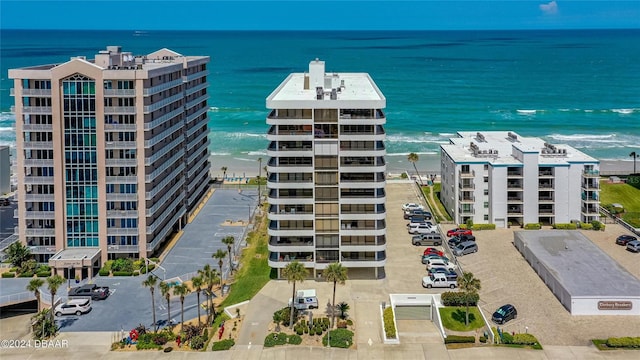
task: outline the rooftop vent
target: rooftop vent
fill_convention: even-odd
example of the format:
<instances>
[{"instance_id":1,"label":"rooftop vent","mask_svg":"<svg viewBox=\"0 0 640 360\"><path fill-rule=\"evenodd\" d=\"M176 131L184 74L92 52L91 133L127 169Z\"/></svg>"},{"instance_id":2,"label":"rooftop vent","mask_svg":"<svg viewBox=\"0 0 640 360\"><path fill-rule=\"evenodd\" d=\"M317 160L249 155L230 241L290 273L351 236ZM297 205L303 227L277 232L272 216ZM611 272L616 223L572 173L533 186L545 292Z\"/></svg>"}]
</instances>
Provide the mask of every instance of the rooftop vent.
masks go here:
<instances>
[{"instance_id":1,"label":"rooftop vent","mask_svg":"<svg viewBox=\"0 0 640 360\"><path fill-rule=\"evenodd\" d=\"M323 100L324 96L323 88L321 87L316 87L316 99L319 100Z\"/></svg>"},{"instance_id":2,"label":"rooftop vent","mask_svg":"<svg viewBox=\"0 0 640 360\"><path fill-rule=\"evenodd\" d=\"M512 132L508 132L508 139L511 141L518 141L517 135L516 134Z\"/></svg>"}]
</instances>

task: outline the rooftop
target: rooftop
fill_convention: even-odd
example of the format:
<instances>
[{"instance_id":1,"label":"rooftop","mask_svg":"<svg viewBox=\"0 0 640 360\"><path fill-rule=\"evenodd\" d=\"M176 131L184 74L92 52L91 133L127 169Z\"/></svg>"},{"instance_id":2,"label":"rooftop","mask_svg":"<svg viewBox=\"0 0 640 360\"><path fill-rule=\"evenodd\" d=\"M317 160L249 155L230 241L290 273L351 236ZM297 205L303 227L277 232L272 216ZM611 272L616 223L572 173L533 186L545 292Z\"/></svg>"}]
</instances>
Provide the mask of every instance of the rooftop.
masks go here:
<instances>
[{"instance_id":1,"label":"rooftop","mask_svg":"<svg viewBox=\"0 0 640 360\"><path fill-rule=\"evenodd\" d=\"M442 149L456 162L503 164L508 165L515 164L520 165L521 161L514 157L514 152L533 153L538 153L538 161L540 165L567 165L571 163L599 163L596 159L568 145L546 143L543 139L532 137L523 137L514 132L508 131L484 131L480 132L457 132L458 137L449 139L451 144L440 145Z\"/></svg>"},{"instance_id":2,"label":"rooftop","mask_svg":"<svg viewBox=\"0 0 640 360\"><path fill-rule=\"evenodd\" d=\"M513 236L519 237L523 242L535 255L538 261L542 263L564 288L569 292L570 296L604 296L608 297L623 296L640 296L640 281L578 231L541 230L539 231L516 231Z\"/></svg>"}]
</instances>

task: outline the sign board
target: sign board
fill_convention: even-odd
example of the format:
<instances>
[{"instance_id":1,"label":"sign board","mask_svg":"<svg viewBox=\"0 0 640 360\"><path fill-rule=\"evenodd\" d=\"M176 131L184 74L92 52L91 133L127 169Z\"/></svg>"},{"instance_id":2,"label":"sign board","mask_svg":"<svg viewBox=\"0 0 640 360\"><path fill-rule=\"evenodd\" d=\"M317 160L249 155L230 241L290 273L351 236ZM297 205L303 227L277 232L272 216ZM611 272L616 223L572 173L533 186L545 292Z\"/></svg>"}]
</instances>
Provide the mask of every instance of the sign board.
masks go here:
<instances>
[{"instance_id":1,"label":"sign board","mask_svg":"<svg viewBox=\"0 0 640 360\"><path fill-rule=\"evenodd\" d=\"M598 310L631 310L632 308L632 302L630 301L599 301L598 304Z\"/></svg>"}]
</instances>

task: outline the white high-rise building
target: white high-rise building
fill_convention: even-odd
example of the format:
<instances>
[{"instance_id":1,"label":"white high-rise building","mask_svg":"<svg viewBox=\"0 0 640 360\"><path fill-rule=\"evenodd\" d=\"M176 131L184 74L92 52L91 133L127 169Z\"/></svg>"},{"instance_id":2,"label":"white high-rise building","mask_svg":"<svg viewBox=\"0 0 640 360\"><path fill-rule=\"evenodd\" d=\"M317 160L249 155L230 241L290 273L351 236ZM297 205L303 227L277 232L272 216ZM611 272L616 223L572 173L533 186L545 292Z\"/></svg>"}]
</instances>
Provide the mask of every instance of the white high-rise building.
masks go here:
<instances>
[{"instance_id":1,"label":"white high-rise building","mask_svg":"<svg viewBox=\"0 0 640 360\"><path fill-rule=\"evenodd\" d=\"M309 271L309 276L320 277L323 271L330 263L339 262L349 269L349 278L378 278L383 276L386 256L385 187L385 113L386 99L367 73L337 73L325 72L325 62L316 60L309 63L309 73L291 73L266 99L267 108L272 109L266 120L270 127L266 138L270 141L267 152L269 219L269 265L277 270L280 278L282 268L294 260L300 261Z\"/></svg>"},{"instance_id":2,"label":"white high-rise building","mask_svg":"<svg viewBox=\"0 0 640 360\"><path fill-rule=\"evenodd\" d=\"M450 139L450 144L441 145L441 170L442 182L441 201L457 223L465 223L469 218L475 223L494 223L498 227L534 223L550 224L576 221L588 222L599 219L599 161L567 145L552 145L539 138L522 137L513 132L501 131L477 132L458 132L458 137Z\"/></svg>"},{"instance_id":3,"label":"white high-rise building","mask_svg":"<svg viewBox=\"0 0 640 360\"><path fill-rule=\"evenodd\" d=\"M9 77L14 79L14 87L17 142L17 197L18 239L30 248L38 262L47 262L59 273L69 277L91 277L105 260L121 257L147 258L157 253L163 243L186 224L188 217L208 189L209 174L207 80L209 56L184 56L168 49L162 49L143 56L134 56L117 46L109 46L91 59L76 57L63 63L33 66L9 70Z\"/></svg>"}]
</instances>

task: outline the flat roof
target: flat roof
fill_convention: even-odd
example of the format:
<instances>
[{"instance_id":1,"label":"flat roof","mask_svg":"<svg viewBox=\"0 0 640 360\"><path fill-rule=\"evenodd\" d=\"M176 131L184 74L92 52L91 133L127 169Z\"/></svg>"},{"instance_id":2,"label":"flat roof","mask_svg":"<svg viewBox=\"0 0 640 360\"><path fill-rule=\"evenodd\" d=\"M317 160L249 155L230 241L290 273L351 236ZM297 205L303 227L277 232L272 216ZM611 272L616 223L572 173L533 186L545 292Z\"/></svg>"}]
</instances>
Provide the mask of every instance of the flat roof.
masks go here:
<instances>
[{"instance_id":1,"label":"flat roof","mask_svg":"<svg viewBox=\"0 0 640 360\"><path fill-rule=\"evenodd\" d=\"M384 96L381 95L368 74L364 73L337 73L339 79L344 81L344 86L337 95L337 100L384 100ZM292 73L269 97L270 101L311 100L316 101L316 89L312 83L308 89L304 89L304 83L305 73Z\"/></svg>"},{"instance_id":2,"label":"flat roof","mask_svg":"<svg viewBox=\"0 0 640 360\"><path fill-rule=\"evenodd\" d=\"M548 165L552 166L567 165L574 162L579 163L591 162L598 164L598 160L568 145L560 144L553 144L557 150L564 150L564 153L547 154L543 152L546 143L543 139L535 137L523 137L514 132L508 131L474 131L464 132L457 132L458 137L450 138L450 143L441 145L442 149L456 162L472 162L511 165L519 165L523 163L512 155L515 148L525 153L539 153L538 161L540 165ZM488 151L485 153L476 155L472 149L471 142L481 151Z\"/></svg>"},{"instance_id":3,"label":"flat roof","mask_svg":"<svg viewBox=\"0 0 640 360\"><path fill-rule=\"evenodd\" d=\"M68 248L60 251L50 258L50 260L66 261L73 260L91 259L100 253L100 248L82 248L72 249Z\"/></svg>"},{"instance_id":4,"label":"flat roof","mask_svg":"<svg viewBox=\"0 0 640 360\"><path fill-rule=\"evenodd\" d=\"M540 263L542 263L571 296L603 296L607 297L622 296L640 296L640 281L612 258L578 231L558 230L547 230L527 231L514 231L514 236L518 237L531 251Z\"/></svg>"}]
</instances>

